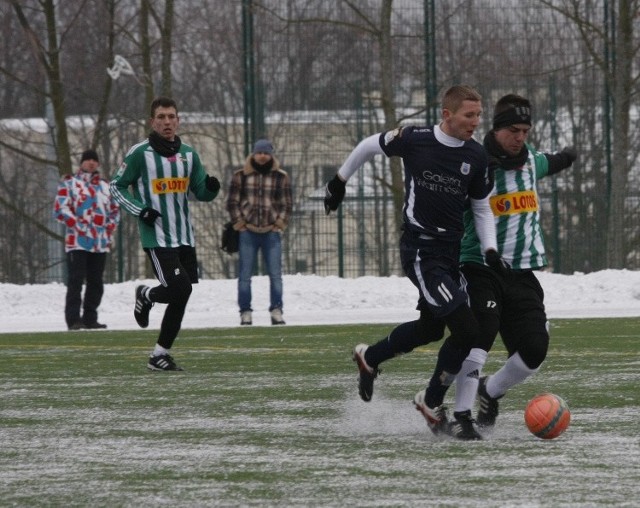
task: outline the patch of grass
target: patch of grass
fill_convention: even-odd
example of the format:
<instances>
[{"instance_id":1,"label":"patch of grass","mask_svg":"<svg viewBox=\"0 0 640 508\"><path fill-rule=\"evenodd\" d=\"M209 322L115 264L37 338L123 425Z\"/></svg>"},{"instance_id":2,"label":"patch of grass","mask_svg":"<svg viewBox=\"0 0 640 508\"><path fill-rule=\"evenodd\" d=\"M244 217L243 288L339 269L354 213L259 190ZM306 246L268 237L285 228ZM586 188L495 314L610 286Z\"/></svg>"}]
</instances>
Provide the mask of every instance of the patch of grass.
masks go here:
<instances>
[{"instance_id":1,"label":"patch of grass","mask_svg":"<svg viewBox=\"0 0 640 508\"><path fill-rule=\"evenodd\" d=\"M410 402L417 390L424 387L433 368L439 342L385 363L371 403L358 399L355 367L350 358L352 347L359 342L374 343L393 329L388 325L251 327L182 331L173 352L184 373L153 373L144 368L157 331L105 331L0 335L3 368L0 372L0 489L4 506L128 506L169 505L192 506L399 506L632 505L637 501L640 460L637 424L640 413L638 386L640 323L637 319L553 320L550 353L540 372L502 399L497 427L480 442L464 443L434 438ZM521 412L529 399L543 390L559 394L569 403L573 421L565 434L553 441L540 441L525 430ZM485 371L494 372L504 362L505 352L498 340Z\"/></svg>"}]
</instances>

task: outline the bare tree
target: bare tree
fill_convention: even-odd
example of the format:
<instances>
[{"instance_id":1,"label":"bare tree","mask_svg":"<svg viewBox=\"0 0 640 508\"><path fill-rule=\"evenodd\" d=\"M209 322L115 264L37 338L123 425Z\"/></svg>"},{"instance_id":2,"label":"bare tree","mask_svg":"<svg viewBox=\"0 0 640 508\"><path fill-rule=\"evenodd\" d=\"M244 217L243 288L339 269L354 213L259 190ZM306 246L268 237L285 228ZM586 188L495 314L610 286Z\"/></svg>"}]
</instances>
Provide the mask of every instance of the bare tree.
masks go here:
<instances>
[{"instance_id":1,"label":"bare tree","mask_svg":"<svg viewBox=\"0 0 640 508\"><path fill-rule=\"evenodd\" d=\"M165 0L164 23L160 25L161 39L161 78L161 92L163 95L172 96L172 80L173 78L171 70L172 39L174 15L174 4L173 0Z\"/></svg>"},{"instance_id":2,"label":"bare tree","mask_svg":"<svg viewBox=\"0 0 640 508\"><path fill-rule=\"evenodd\" d=\"M545 208L557 196L557 212L544 214L545 233L558 218L557 244L546 243L566 271L640 263L640 237L631 214L638 175L639 125L635 113L638 102L638 0L457 0L453 2L398 0L210 0L195 8L189 0L154 2L147 0L6 0L0 14L0 170L0 206L9 219L0 233L0 241L20 242L25 255L34 235L54 237L55 229L48 226L50 199L41 183L54 165L56 174L70 171L73 160L86 146L100 148L106 175L115 170L127 148L147 135L147 106L156 94L176 95L183 115L182 134L198 147L206 165L222 178L245 159L242 6L253 4L256 83L255 94L264 113L259 132L274 138L297 187L295 210L309 218L291 224L289 263L335 272L336 248L316 251L316 241L336 242L335 224L320 217L321 185L362 137L418 118L442 90L455 83L471 83L484 95L485 113L478 135L489 129L492 102L505 93L522 93L534 100L536 122L530 141L545 152L573 143L581 154L573 169L540 182ZM397 269L393 246L401 211L403 190L401 161L382 157L358 174L357 197L345 203L345 237L358 238L349 248L360 251L361 267L387 274ZM140 263L135 224L123 224L125 277L136 276ZM211 257L202 263L207 274L229 273L230 261L216 250L216 230L209 227L202 241ZM427 48L436 64L426 83L424 17L428 5L434 45ZM46 248L29 250L30 261L19 266L29 280L48 263L35 258ZM225 214L222 199L197 216L208 224L217 223ZM20 188L26 199L16 199L14 187L29 166L29 189ZM126 60L125 73L119 80L105 73ZM603 104L609 107L612 125L605 127ZM59 131L68 128L66 147ZM47 102L51 128L45 123ZM9 221L31 224L23 229ZM376 206L363 206L370 199Z\"/></svg>"},{"instance_id":3,"label":"bare tree","mask_svg":"<svg viewBox=\"0 0 640 508\"><path fill-rule=\"evenodd\" d=\"M256 8L262 9L291 25L317 25L331 28L335 37L335 29L345 29L357 34L363 34L374 42L376 50L376 82L379 89L380 105L384 116L383 129L388 130L396 127L399 122L396 107L398 86L394 66L394 49L392 28L393 0L381 0L378 6L373 7L367 3L350 0L344 0L340 2L341 9L336 17L334 12L329 11L324 15L321 9L311 12L318 12L318 16L282 17L266 3L256 3ZM404 188L401 161L393 157L389 162L390 166L390 181L383 177L377 179L378 183L388 188L393 196L396 224L401 225ZM345 61L338 53L330 65L338 65L342 62L352 66L353 61ZM306 59L322 54L319 50L316 54L306 46ZM328 72L321 78L326 82L330 82L337 74ZM363 68L371 69L365 58L361 59ZM306 80L313 79L311 73L305 71ZM306 68L311 68L313 62L309 61ZM331 32L325 32L328 38ZM327 89L328 93L333 89Z\"/></svg>"},{"instance_id":4,"label":"bare tree","mask_svg":"<svg viewBox=\"0 0 640 508\"><path fill-rule=\"evenodd\" d=\"M40 13L45 19L46 32L43 39L36 33L18 0L11 0L16 16L25 35L31 45L32 54L46 80L46 89L41 91L44 96L51 106L53 113L52 118L54 123L50 127L52 131L52 141L55 147L55 161L50 161L58 168L60 175L71 172L71 159L66 120L64 87L62 79L60 59L60 46L58 32L58 24L56 12L56 2L52 0L45 0L41 2L42 9Z\"/></svg>"},{"instance_id":5,"label":"bare tree","mask_svg":"<svg viewBox=\"0 0 640 508\"><path fill-rule=\"evenodd\" d=\"M99 104L93 138L90 146L94 148L99 145L108 146L108 137L107 124L109 108L109 101L111 96L113 81L109 75L105 72L102 89L102 95L100 99ZM106 43L108 61L114 61L115 29L115 6L116 0L105 0L108 27L106 31L107 37Z\"/></svg>"},{"instance_id":6,"label":"bare tree","mask_svg":"<svg viewBox=\"0 0 640 508\"><path fill-rule=\"evenodd\" d=\"M606 236L607 266L611 268L624 268L626 264L628 231L630 230L629 215L626 209L627 203L629 176L633 166L633 159L629 157L631 129L631 108L633 95L638 93L638 84L640 80L640 70L636 65L640 51L637 34L634 34L634 20L640 16L640 2L636 0L621 0L609 2L609 9L603 12L603 21L592 18L592 12L585 3L578 0L539 0L542 4L558 12L576 26L592 59L604 76L608 91L606 100L611 103L611 118L615 120L615 129L609 126L612 138L611 157L607 164L611 182L607 186L607 205Z\"/></svg>"},{"instance_id":7,"label":"bare tree","mask_svg":"<svg viewBox=\"0 0 640 508\"><path fill-rule=\"evenodd\" d=\"M147 0L141 0L140 19L140 44L143 62L143 69L147 79L145 85L146 104L150 103L154 94L152 80L152 47L149 28L149 18L153 19L159 33L161 61L160 66L160 95L172 97L172 73L171 69L173 44L172 37L174 21L174 0L165 0L163 16L155 10L160 3Z\"/></svg>"}]
</instances>

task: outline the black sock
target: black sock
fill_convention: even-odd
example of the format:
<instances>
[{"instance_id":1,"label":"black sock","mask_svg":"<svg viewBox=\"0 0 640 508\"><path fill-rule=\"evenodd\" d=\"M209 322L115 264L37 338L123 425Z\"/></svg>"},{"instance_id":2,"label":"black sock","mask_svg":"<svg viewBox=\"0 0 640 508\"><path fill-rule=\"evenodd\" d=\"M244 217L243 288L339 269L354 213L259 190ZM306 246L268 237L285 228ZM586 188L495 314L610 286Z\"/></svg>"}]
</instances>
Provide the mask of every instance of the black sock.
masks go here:
<instances>
[{"instance_id":1,"label":"black sock","mask_svg":"<svg viewBox=\"0 0 640 508\"><path fill-rule=\"evenodd\" d=\"M418 333L418 320L404 323L394 328L388 336L368 348L365 354L365 359L368 365L372 367L376 367L383 362L398 355L411 352L415 348L430 342Z\"/></svg>"},{"instance_id":2,"label":"black sock","mask_svg":"<svg viewBox=\"0 0 640 508\"><path fill-rule=\"evenodd\" d=\"M432 377L426 392L425 401L428 407L434 408L440 406L443 402L447 391L454 380L461 367L462 363L465 359L469 351L467 348L461 349L455 346L450 336L445 341L439 351L437 363Z\"/></svg>"}]
</instances>

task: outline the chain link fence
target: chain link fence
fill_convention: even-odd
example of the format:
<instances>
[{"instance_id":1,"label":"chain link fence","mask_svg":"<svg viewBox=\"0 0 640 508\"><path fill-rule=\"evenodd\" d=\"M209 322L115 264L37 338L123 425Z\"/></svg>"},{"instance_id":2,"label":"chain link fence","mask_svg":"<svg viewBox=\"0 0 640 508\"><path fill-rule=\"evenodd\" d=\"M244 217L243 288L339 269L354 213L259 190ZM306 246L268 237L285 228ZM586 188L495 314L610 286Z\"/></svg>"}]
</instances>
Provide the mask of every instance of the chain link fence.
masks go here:
<instances>
[{"instance_id":1,"label":"chain link fence","mask_svg":"<svg viewBox=\"0 0 640 508\"><path fill-rule=\"evenodd\" d=\"M291 177L294 191L294 211L290 226L284 234L284 272L351 277L401 275L397 245L400 231L391 191L389 160L381 157L368 164L349 181L346 200L338 213L326 216L322 207L323 187L360 139L402 123L426 124L439 118L439 94L454 83L470 83L483 94L485 112L475 139L481 140L490 127L493 103L505 93L519 93L533 100L535 124L529 141L542 151L552 152L573 144L580 155L573 168L539 183L543 222L552 269L563 274L608 268L607 236L612 226L607 214L611 197L610 136L616 119L610 117L607 84L596 57L607 58L607 48L596 40L588 47L578 27L545 3L536 0L451 2L394 0L388 28L382 15L383 0L358 2L359 9L341 0L275 1L260 2L243 0L227 4L217 27L203 27L203 42L212 33L205 30L222 30L233 43L223 66L228 75L207 76L216 95L207 112L180 74L181 66L195 65L200 49L176 62L174 93L181 107L181 137L199 151L209 173L218 176L223 184L221 195L212 203L192 205L202 278L235 278L237 259L219 249L223 224L229 219L225 210L226 191L232 171L242 165L247 149L255 138L268 137L274 142L277 156ZM2 206L0 281L21 284L64 280L64 256L61 241L47 234L42 224L61 235L61 228L50 219L53 202L50 187L24 177L30 172L47 168L25 169L20 157L0 148ZM153 276L139 244L135 218L124 215L107 268L106 281L113 282ZM142 122L118 124L116 117L103 167L105 175L113 174L128 147L146 135ZM640 196L629 190L624 205L625 267L636 270L640 264L637 226ZM591 2L581 14L595 25L605 24L607 3ZM637 142L629 146L629 186L637 184ZM632 103L630 132L639 132L637 103ZM176 34L187 21L195 32L198 19L176 18ZM81 126L71 134L78 140L87 139ZM250 89L240 76L251 69ZM251 34L249 48L240 50Z\"/></svg>"}]
</instances>

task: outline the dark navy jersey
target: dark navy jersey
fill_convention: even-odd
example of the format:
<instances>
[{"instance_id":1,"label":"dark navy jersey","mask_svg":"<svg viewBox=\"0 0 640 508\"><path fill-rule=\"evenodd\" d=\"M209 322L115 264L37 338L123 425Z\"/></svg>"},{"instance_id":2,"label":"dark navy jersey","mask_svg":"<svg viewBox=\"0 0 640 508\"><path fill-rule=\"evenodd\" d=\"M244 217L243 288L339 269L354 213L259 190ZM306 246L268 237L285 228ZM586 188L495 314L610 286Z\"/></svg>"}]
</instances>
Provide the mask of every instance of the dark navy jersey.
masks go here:
<instances>
[{"instance_id":1,"label":"dark navy jersey","mask_svg":"<svg viewBox=\"0 0 640 508\"><path fill-rule=\"evenodd\" d=\"M387 156L397 156L403 158L405 194L403 213L405 229L445 240L460 240L464 232L463 215L466 198L482 199L488 196L491 191L487 168L487 157L483 146L473 139L462 143L458 146L449 146L439 142L434 133L434 126L426 127L409 126L381 133L379 140L382 149Z\"/></svg>"}]
</instances>

